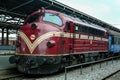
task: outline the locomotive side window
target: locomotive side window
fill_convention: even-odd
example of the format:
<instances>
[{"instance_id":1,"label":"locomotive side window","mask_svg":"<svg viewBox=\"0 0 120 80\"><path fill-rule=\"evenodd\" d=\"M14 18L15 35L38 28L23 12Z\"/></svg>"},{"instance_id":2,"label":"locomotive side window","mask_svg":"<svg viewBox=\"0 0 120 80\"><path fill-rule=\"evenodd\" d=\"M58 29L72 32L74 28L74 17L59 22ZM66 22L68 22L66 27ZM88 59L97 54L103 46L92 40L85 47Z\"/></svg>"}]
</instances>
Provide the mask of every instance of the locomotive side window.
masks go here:
<instances>
[{"instance_id":1,"label":"locomotive side window","mask_svg":"<svg viewBox=\"0 0 120 80\"><path fill-rule=\"evenodd\" d=\"M66 30L70 30L70 23L68 22L66 22Z\"/></svg>"},{"instance_id":2,"label":"locomotive side window","mask_svg":"<svg viewBox=\"0 0 120 80\"><path fill-rule=\"evenodd\" d=\"M87 27L82 26L84 27L82 27L82 32L86 34L87 34Z\"/></svg>"},{"instance_id":3,"label":"locomotive side window","mask_svg":"<svg viewBox=\"0 0 120 80\"><path fill-rule=\"evenodd\" d=\"M35 14L31 16L26 20L24 24L35 22L39 21L40 13L36 13L38 14Z\"/></svg>"},{"instance_id":4,"label":"locomotive side window","mask_svg":"<svg viewBox=\"0 0 120 80\"><path fill-rule=\"evenodd\" d=\"M120 39L119 37L118 44L120 44Z\"/></svg>"},{"instance_id":5,"label":"locomotive side window","mask_svg":"<svg viewBox=\"0 0 120 80\"><path fill-rule=\"evenodd\" d=\"M45 17L44 15L43 20L44 21L50 22L56 24L60 26L62 26L62 21L60 17L54 14L50 13L45 13Z\"/></svg>"},{"instance_id":6,"label":"locomotive side window","mask_svg":"<svg viewBox=\"0 0 120 80\"><path fill-rule=\"evenodd\" d=\"M78 26L75 26L75 30L78 31Z\"/></svg>"},{"instance_id":7,"label":"locomotive side window","mask_svg":"<svg viewBox=\"0 0 120 80\"><path fill-rule=\"evenodd\" d=\"M84 26L78 25L76 27L76 30L77 28L76 32L80 32L85 34L89 34L97 36L104 36L104 32L103 31L92 28Z\"/></svg>"},{"instance_id":8,"label":"locomotive side window","mask_svg":"<svg viewBox=\"0 0 120 80\"><path fill-rule=\"evenodd\" d=\"M117 38L118 37L114 36L114 44L117 44Z\"/></svg>"},{"instance_id":9,"label":"locomotive side window","mask_svg":"<svg viewBox=\"0 0 120 80\"><path fill-rule=\"evenodd\" d=\"M120 37L118 36L112 36L112 44L120 44Z\"/></svg>"},{"instance_id":10,"label":"locomotive side window","mask_svg":"<svg viewBox=\"0 0 120 80\"><path fill-rule=\"evenodd\" d=\"M114 44L114 36L111 36L112 40L111 38L111 44Z\"/></svg>"}]
</instances>

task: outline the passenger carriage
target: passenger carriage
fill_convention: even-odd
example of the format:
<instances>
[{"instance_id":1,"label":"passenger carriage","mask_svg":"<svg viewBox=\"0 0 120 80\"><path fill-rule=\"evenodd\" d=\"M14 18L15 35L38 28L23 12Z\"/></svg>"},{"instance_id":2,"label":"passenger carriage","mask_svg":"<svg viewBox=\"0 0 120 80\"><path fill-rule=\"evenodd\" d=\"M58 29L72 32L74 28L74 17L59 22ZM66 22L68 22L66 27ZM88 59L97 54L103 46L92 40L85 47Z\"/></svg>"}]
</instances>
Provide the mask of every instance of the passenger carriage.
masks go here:
<instances>
[{"instance_id":1,"label":"passenger carriage","mask_svg":"<svg viewBox=\"0 0 120 80\"><path fill-rule=\"evenodd\" d=\"M120 33L116 32L112 30L108 30L109 36L108 35L109 43L109 49L110 55L116 55L120 54Z\"/></svg>"}]
</instances>

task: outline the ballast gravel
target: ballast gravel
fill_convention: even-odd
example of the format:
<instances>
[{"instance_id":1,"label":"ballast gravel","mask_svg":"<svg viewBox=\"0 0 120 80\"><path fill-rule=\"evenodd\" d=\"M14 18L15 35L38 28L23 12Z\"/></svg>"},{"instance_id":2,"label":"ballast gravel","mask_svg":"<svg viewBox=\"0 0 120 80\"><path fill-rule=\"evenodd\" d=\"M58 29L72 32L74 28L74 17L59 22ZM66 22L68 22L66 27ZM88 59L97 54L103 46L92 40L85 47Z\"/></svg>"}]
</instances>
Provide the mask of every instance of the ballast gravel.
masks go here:
<instances>
[{"instance_id":1,"label":"ballast gravel","mask_svg":"<svg viewBox=\"0 0 120 80\"><path fill-rule=\"evenodd\" d=\"M118 61L108 61L107 63L105 62L101 64L101 68L100 65L100 64L91 65L93 66L91 67L92 66L85 67L82 69L78 68L74 70L71 70L67 72L66 80L101 80L105 77L111 74L112 73L116 72L116 71L120 70L120 60L116 60ZM62 73L50 76L48 76L36 79L37 80L65 80L65 75L63 71ZM92 69L93 67L93 71Z\"/></svg>"}]
</instances>

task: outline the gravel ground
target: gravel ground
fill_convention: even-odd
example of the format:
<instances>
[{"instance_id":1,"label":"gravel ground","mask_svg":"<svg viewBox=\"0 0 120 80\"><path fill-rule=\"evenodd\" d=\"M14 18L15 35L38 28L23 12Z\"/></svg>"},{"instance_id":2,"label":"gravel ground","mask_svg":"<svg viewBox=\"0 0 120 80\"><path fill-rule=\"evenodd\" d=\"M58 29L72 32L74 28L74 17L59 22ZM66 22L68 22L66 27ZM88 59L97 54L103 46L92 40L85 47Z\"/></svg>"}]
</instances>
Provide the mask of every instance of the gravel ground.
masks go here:
<instances>
[{"instance_id":1,"label":"gravel ground","mask_svg":"<svg viewBox=\"0 0 120 80\"><path fill-rule=\"evenodd\" d=\"M102 63L102 67L100 69L100 65L97 64L93 66L93 70L91 70L91 67L86 67L83 69L82 70L82 74L80 73L80 69L78 69L72 70L67 73L67 80L101 80L105 77L118 70L120 70L120 60L118 61L113 61L113 64L112 61L109 61L107 65L107 63ZM41 78L35 80L65 80L65 74L63 73L57 75L56 73L56 75L48 76Z\"/></svg>"}]
</instances>

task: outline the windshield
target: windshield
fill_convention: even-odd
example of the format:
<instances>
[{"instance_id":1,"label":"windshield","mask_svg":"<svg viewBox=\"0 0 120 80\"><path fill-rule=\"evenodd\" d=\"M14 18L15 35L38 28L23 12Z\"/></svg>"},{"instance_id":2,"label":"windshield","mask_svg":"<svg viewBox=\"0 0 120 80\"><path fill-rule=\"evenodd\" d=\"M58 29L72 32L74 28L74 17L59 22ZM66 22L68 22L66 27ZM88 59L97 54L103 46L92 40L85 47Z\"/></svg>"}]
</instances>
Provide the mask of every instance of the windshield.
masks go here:
<instances>
[{"instance_id":1,"label":"windshield","mask_svg":"<svg viewBox=\"0 0 120 80\"><path fill-rule=\"evenodd\" d=\"M35 14L31 16L26 20L24 24L35 22L37 22L39 20L40 14L41 13L36 13L38 14Z\"/></svg>"},{"instance_id":2,"label":"windshield","mask_svg":"<svg viewBox=\"0 0 120 80\"><path fill-rule=\"evenodd\" d=\"M50 22L56 24L60 26L62 26L62 21L60 17L54 14L50 13L45 13L45 17L44 15L43 20L44 21Z\"/></svg>"}]
</instances>

